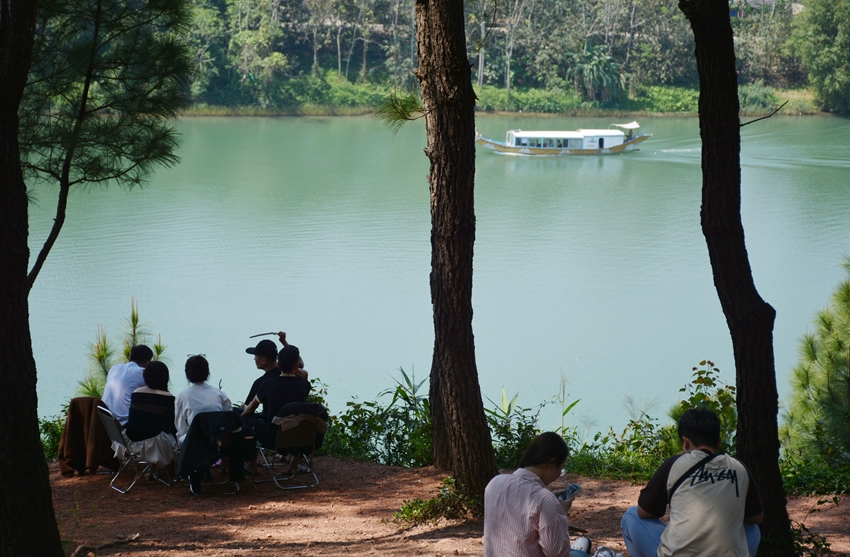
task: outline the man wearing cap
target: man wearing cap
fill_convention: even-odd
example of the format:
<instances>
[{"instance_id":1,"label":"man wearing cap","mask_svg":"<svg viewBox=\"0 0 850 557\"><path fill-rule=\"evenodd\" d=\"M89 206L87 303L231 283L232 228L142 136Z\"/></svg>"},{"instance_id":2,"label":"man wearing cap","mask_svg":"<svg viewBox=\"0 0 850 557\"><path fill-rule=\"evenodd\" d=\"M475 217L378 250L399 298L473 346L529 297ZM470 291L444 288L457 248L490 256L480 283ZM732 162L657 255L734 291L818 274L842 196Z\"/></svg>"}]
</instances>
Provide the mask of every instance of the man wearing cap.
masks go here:
<instances>
[{"instance_id":1,"label":"man wearing cap","mask_svg":"<svg viewBox=\"0 0 850 557\"><path fill-rule=\"evenodd\" d=\"M264 371L264 374L254 381L248 395L243 403L247 404L254 400L261 384L266 380L271 378L280 376L282 372L276 361L278 351L274 341L265 339L258 342L257 346L247 348L246 353L253 355L256 368Z\"/></svg>"},{"instance_id":2,"label":"man wearing cap","mask_svg":"<svg viewBox=\"0 0 850 557\"><path fill-rule=\"evenodd\" d=\"M291 402L305 402L311 390L311 385L302 375L298 374L299 351L297 347L289 345L280 350L278 357L278 365L283 371L275 377L270 377L259 386L256 396L244 405L242 414L244 423L256 433L257 437L264 446L273 447L278 427L273 421L280 411L282 407ZM254 415L255 410L262 404L263 410L260 416Z\"/></svg>"}]
</instances>

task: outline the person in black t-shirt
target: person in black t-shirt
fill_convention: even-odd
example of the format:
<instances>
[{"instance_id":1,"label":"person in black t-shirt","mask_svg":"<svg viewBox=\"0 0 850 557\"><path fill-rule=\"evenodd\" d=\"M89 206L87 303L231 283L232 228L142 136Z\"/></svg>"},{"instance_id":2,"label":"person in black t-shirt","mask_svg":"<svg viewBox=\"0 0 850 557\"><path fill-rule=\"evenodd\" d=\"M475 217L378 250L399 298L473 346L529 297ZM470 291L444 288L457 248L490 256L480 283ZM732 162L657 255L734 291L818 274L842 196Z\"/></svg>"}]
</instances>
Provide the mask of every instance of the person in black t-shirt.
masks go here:
<instances>
[{"instance_id":1,"label":"person in black t-shirt","mask_svg":"<svg viewBox=\"0 0 850 557\"><path fill-rule=\"evenodd\" d=\"M246 349L246 353L253 355L256 368L264 371L264 374L254 381L248 395L244 401L244 405L248 405L255 397L262 383L271 378L279 376L282 372L276 360L278 354L277 347L273 341L265 339L260 341L255 347L250 347Z\"/></svg>"},{"instance_id":2,"label":"person in black t-shirt","mask_svg":"<svg viewBox=\"0 0 850 557\"><path fill-rule=\"evenodd\" d=\"M297 347L290 345L283 348L278 355L278 365L284 372L278 376L269 378L260 385L254 398L247 403L243 411L243 421L253 429L262 445L268 447L274 446L278 425L272 424L272 420L284 405L293 402L304 402L312 389L310 382L297 373L300 357ZM261 403L264 409L259 417L253 415Z\"/></svg>"}]
</instances>

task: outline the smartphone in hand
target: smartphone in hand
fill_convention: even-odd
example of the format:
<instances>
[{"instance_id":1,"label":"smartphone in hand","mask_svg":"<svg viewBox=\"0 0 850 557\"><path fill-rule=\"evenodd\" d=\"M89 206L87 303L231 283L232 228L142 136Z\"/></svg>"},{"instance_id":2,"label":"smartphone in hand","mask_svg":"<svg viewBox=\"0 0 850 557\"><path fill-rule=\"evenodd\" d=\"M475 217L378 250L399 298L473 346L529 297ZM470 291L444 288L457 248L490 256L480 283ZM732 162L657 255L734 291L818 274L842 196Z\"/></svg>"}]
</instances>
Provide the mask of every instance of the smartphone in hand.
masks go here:
<instances>
[{"instance_id":1,"label":"smartphone in hand","mask_svg":"<svg viewBox=\"0 0 850 557\"><path fill-rule=\"evenodd\" d=\"M567 501L573 499L576 495L583 487L575 483L569 485L566 489L557 496L561 501Z\"/></svg>"}]
</instances>

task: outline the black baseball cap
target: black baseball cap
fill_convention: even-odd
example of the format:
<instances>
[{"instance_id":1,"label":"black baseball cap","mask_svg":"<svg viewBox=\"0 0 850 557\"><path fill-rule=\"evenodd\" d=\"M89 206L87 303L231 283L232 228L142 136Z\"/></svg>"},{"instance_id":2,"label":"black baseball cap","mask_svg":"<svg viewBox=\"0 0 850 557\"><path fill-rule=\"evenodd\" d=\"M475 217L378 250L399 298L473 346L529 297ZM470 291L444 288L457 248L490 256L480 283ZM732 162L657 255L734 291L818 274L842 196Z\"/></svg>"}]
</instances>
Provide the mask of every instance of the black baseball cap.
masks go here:
<instances>
[{"instance_id":1,"label":"black baseball cap","mask_svg":"<svg viewBox=\"0 0 850 557\"><path fill-rule=\"evenodd\" d=\"M246 353L256 355L270 359L275 360L277 356L277 349L276 345L273 341L266 339L260 341L255 347L250 347L246 349Z\"/></svg>"}]
</instances>

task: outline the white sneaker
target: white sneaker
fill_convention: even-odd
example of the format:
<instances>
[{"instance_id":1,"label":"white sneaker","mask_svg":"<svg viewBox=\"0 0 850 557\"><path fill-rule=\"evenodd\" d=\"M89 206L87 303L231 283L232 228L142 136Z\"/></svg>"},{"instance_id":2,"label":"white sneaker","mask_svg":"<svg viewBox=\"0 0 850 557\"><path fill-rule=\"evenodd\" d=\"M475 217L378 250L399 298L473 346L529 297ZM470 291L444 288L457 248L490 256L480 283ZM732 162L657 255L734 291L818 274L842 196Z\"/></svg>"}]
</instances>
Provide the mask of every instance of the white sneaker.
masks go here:
<instances>
[{"instance_id":1,"label":"white sneaker","mask_svg":"<svg viewBox=\"0 0 850 557\"><path fill-rule=\"evenodd\" d=\"M592 544L590 539L585 536L581 536L576 539L572 544L571 549L576 550L582 551L589 554Z\"/></svg>"}]
</instances>

